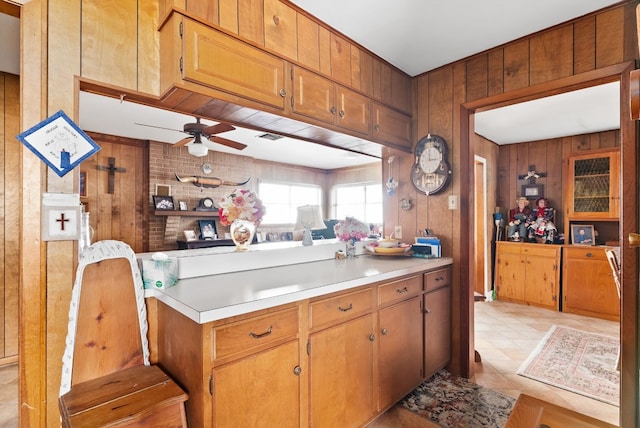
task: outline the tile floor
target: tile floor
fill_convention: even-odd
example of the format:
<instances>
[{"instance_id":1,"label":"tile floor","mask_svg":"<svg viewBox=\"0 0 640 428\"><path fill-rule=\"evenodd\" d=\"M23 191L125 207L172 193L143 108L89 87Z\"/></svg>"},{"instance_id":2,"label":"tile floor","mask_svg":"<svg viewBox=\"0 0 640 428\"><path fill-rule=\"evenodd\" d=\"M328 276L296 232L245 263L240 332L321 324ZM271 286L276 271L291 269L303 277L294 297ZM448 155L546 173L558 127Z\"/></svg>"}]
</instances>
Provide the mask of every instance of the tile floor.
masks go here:
<instances>
[{"instance_id":1,"label":"tile floor","mask_svg":"<svg viewBox=\"0 0 640 428\"><path fill-rule=\"evenodd\" d=\"M572 393L517 375L517 369L544 336L551 326L555 324L615 336L619 335L619 323L510 303L496 301L494 302L480 302L475 305L476 348L482 356L482 363L476 363L475 382L516 398L522 392L549 401L616 425L619 419L618 407L610 405ZM0 368L0 428L14 428L18 426L17 412L18 408L18 369L16 364ZM370 424L368 428L437 427L401 408L395 407Z\"/></svg>"}]
</instances>

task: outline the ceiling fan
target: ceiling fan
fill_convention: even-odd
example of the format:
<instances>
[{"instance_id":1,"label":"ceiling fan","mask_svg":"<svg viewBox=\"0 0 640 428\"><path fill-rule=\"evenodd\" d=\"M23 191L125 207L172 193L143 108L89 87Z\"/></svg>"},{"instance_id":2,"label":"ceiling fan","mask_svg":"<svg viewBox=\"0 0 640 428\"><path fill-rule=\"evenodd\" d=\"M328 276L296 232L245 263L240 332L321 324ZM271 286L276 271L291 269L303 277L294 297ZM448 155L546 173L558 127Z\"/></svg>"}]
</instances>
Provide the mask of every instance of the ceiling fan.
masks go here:
<instances>
[{"instance_id":1,"label":"ceiling fan","mask_svg":"<svg viewBox=\"0 0 640 428\"><path fill-rule=\"evenodd\" d=\"M235 127L227 123L221 122L214 125L206 125L201 123L198 116L195 123L186 123L181 131L176 129L166 128L150 125L135 123L138 125L173 130L190 135L173 144L174 147L181 147L187 145L189 154L199 157L207 155L208 151L208 147L202 142L202 136L210 141L230 147L241 151L247 147L245 144L215 135L216 134L232 131Z\"/></svg>"}]
</instances>

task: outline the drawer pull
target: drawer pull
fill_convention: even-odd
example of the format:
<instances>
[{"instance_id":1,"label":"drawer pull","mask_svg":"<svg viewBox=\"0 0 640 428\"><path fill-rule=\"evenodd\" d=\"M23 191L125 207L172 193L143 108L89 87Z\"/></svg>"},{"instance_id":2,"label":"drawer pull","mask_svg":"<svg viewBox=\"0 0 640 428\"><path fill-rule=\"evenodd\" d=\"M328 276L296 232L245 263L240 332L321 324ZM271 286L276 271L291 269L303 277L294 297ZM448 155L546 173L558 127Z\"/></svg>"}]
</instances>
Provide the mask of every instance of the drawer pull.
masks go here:
<instances>
[{"instance_id":1,"label":"drawer pull","mask_svg":"<svg viewBox=\"0 0 640 428\"><path fill-rule=\"evenodd\" d=\"M342 307L338 307L338 308L341 312L345 312L349 311L353 309L353 305L351 302L348 307L344 308Z\"/></svg>"},{"instance_id":2,"label":"drawer pull","mask_svg":"<svg viewBox=\"0 0 640 428\"><path fill-rule=\"evenodd\" d=\"M267 336L271 334L272 332L272 326L269 326L267 330L263 333L257 334L253 332L250 332L249 335L250 336L256 339L259 339Z\"/></svg>"},{"instance_id":3,"label":"drawer pull","mask_svg":"<svg viewBox=\"0 0 640 428\"><path fill-rule=\"evenodd\" d=\"M593 254L589 252L584 255L587 257L593 257Z\"/></svg>"},{"instance_id":4,"label":"drawer pull","mask_svg":"<svg viewBox=\"0 0 640 428\"><path fill-rule=\"evenodd\" d=\"M381 334L385 336L388 334L388 330L385 328L384 328L381 330Z\"/></svg>"},{"instance_id":5,"label":"drawer pull","mask_svg":"<svg viewBox=\"0 0 640 428\"><path fill-rule=\"evenodd\" d=\"M436 282L443 281L444 279L444 277L442 276L440 276L436 278L435 279Z\"/></svg>"},{"instance_id":6,"label":"drawer pull","mask_svg":"<svg viewBox=\"0 0 640 428\"><path fill-rule=\"evenodd\" d=\"M399 294L403 294L408 292L408 290L406 286L404 288L400 289L396 289L396 292Z\"/></svg>"},{"instance_id":7,"label":"drawer pull","mask_svg":"<svg viewBox=\"0 0 640 428\"><path fill-rule=\"evenodd\" d=\"M424 314L429 314L432 312L430 311L432 310L428 309L425 308L424 312L423 310Z\"/></svg>"}]
</instances>

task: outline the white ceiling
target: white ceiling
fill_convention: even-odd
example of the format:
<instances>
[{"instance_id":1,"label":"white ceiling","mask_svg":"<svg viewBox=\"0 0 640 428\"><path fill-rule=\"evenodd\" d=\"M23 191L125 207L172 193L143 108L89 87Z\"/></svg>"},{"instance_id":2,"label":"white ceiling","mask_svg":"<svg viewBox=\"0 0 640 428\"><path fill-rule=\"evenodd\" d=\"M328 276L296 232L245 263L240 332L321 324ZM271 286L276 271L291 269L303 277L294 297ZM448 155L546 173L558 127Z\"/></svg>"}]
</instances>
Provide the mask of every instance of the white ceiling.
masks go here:
<instances>
[{"instance_id":1,"label":"white ceiling","mask_svg":"<svg viewBox=\"0 0 640 428\"><path fill-rule=\"evenodd\" d=\"M291 0L291 1L410 75L417 75L538 31L619 2L611 0L540 0L533 2L498 0L471 2L463 0L337 0ZM533 101L514 110L510 107L483 114L476 118L477 131L486 138L499 144L536 140L613 129L620 126L610 121L603 125L601 119L619 109L619 93L608 87L596 90L578 102L560 102L564 95L545 100L548 104L540 107ZM79 125L85 130L172 143L184 137L184 133L173 131L163 132L134 124L143 123L181 130L184 123L194 121L192 117L167 112L104 97L93 99L82 94ZM347 152L287 138L274 142L256 138L256 131L238 130L221 135L250 145L242 152L211 143L214 149L263 159L328 169L371 162L372 158L367 156L347 159ZM0 14L0 70L19 75L19 42L15 38L19 31L18 19ZM571 111L576 118L567 118ZM547 133L533 134L539 130Z\"/></svg>"}]
</instances>

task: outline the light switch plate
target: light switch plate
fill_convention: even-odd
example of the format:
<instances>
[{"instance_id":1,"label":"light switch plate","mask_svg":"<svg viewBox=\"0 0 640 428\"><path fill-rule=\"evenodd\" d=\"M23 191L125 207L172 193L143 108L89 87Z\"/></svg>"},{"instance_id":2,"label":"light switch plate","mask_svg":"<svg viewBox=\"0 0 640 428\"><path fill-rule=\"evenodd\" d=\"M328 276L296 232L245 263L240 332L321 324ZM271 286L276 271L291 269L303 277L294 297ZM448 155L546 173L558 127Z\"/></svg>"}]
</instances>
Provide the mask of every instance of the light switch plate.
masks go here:
<instances>
[{"instance_id":1,"label":"light switch plate","mask_svg":"<svg viewBox=\"0 0 640 428\"><path fill-rule=\"evenodd\" d=\"M456 210L458 207L457 195L449 195L448 198L448 208L451 210Z\"/></svg>"}]
</instances>

